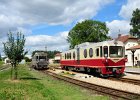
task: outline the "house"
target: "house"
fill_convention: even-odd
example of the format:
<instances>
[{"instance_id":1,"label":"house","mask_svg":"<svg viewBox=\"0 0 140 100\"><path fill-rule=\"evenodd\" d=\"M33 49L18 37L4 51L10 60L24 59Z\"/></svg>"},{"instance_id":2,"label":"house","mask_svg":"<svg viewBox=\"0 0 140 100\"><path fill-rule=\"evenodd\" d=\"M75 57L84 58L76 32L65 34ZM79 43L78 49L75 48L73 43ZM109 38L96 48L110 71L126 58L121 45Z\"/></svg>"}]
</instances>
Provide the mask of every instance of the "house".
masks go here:
<instances>
[{"instance_id":1,"label":"house","mask_svg":"<svg viewBox=\"0 0 140 100\"><path fill-rule=\"evenodd\" d=\"M119 34L117 39L115 40L122 41L124 43L125 49L125 57L127 57L128 61L126 62L126 66L133 66L133 55L130 49L129 48L133 47L138 45L138 38L132 37L134 36L127 35L123 35L123 36L120 34ZM138 49L134 54L134 58L138 58L136 59L140 60L140 52Z\"/></svg>"},{"instance_id":2,"label":"house","mask_svg":"<svg viewBox=\"0 0 140 100\"><path fill-rule=\"evenodd\" d=\"M57 53L54 58L54 63L60 63L61 54L59 53Z\"/></svg>"},{"instance_id":3,"label":"house","mask_svg":"<svg viewBox=\"0 0 140 100\"><path fill-rule=\"evenodd\" d=\"M127 49L125 50L131 50L132 54L133 52L133 58L134 56L133 61L134 66L140 66L140 44L135 46L134 46Z\"/></svg>"},{"instance_id":4,"label":"house","mask_svg":"<svg viewBox=\"0 0 140 100\"><path fill-rule=\"evenodd\" d=\"M9 58L5 58L4 61L5 64L11 64L11 60L10 62Z\"/></svg>"}]
</instances>

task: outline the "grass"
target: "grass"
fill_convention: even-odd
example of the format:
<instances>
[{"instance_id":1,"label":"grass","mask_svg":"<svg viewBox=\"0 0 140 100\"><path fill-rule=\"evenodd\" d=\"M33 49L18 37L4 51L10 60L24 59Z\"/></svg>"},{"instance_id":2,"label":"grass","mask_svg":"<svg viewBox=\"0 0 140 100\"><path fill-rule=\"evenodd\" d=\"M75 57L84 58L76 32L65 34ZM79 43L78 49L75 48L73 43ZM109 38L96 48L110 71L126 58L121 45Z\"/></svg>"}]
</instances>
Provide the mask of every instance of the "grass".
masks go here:
<instances>
[{"instance_id":1,"label":"grass","mask_svg":"<svg viewBox=\"0 0 140 100\"><path fill-rule=\"evenodd\" d=\"M1 68L4 63L3 61L0 61L0 66Z\"/></svg>"},{"instance_id":2,"label":"grass","mask_svg":"<svg viewBox=\"0 0 140 100\"><path fill-rule=\"evenodd\" d=\"M49 68L56 68L60 67L60 63L51 63L53 64L49 64Z\"/></svg>"},{"instance_id":3,"label":"grass","mask_svg":"<svg viewBox=\"0 0 140 100\"><path fill-rule=\"evenodd\" d=\"M109 98L105 96L100 96L95 94L91 94L88 90L82 89L79 87L66 83L65 82L54 79L53 78L46 75L33 70L30 71L26 66L22 65L20 65L19 68L19 79L14 81L12 80L10 80L10 70L8 70L0 72L0 100L108 100Z\"/></svg>"}]
</instances>

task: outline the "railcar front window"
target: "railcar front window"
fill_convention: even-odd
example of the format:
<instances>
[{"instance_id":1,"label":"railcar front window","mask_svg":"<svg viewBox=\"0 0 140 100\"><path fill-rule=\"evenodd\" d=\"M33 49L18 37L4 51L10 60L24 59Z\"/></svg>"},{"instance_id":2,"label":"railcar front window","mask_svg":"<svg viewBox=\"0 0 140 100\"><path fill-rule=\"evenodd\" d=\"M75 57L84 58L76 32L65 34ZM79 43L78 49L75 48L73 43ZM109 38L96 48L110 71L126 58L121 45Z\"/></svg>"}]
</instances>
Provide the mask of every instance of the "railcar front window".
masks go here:
<instances>
[{"instance_id":1,"label":"railcar front window","mask_svg":"<svg viewBox=\"0 0 140 100\"><path fill-rule=\"evenodd\" d=\"M110 46L110 51L109 49L110 53L110 57L123 57L123 47L121 46Z\"/></svg>"},{"instance_id":2,"label":"railcar front window","mask_svg":"<svg viewBox=\"0 0 140 100\"><path fill-rule=\"evenodd\" d=\"M46 56L39 56L39 61L45 61L46 60Z\"/></svg>"}]
</instances>

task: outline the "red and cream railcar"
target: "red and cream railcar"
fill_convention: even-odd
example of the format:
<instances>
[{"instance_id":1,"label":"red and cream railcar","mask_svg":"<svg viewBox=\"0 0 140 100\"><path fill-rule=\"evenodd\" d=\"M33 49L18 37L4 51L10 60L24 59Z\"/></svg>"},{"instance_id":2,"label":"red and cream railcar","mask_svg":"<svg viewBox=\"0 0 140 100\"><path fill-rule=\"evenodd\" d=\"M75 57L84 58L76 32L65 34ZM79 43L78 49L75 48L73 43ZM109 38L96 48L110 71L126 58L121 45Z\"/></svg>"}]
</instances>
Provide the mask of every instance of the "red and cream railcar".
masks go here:
<instances>
[{"instance_id":1,"label":"red and cream railcar","mask_svg":"<svg viewBox=\"0 0 140 100\"><path fill-rule=\"evenodd\" d=\"M62 69L67 69L67 70L72 68L73 69L79 69L81 68L85 70L85 71L89 71L93 73L98 73L103 76L114 75L120 75L124 72L125 66L125 62L126 60L124 56L124 46L122 42L120 41L116 41L112 40L114 41L107 41L95 43L86 42L76 46L75 47L74 49L66 51L66 52L61 53L61 65Z\"/></svg>"}]
</instances>

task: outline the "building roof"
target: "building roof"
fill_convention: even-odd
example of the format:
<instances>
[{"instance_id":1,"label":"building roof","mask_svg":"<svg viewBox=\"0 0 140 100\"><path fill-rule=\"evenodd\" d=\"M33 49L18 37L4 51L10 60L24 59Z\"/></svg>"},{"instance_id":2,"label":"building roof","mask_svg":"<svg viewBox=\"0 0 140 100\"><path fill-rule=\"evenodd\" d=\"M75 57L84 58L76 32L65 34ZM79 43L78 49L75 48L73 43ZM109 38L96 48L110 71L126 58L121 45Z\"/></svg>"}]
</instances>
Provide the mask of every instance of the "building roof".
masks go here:
<instances>
[{"instance_id":1,"label":"building roof","mask_svg":"<svg viewBox=\"0 0 140 100\"><path fill-rule=\"evenodd\" d=\"M124 44L128 39L132 39L138 41L138 38L136 38L132 36L128 35L125 35L121 36L120 33L117 39L118 40L123 42Z\"/></svg>"},{"instance_id":2,"label":"building roof","mask_svg":"<svg viewBox=\"0 0 140 100\"><path fill-rule=\"evenodd\" d=\"M61 56L61 53L58 53L54 56Z\"/></svg>"},{"instance_id":3,"label":"building roof","mask_svg":"<svg viewBox=\"0 0 140 100\"><path fill-rule=\"evenodd\" d=\"M125 50L133 50L140 49L140 45L136 45L136 46L131 47Z\"/></svg>"}]
</instances>

